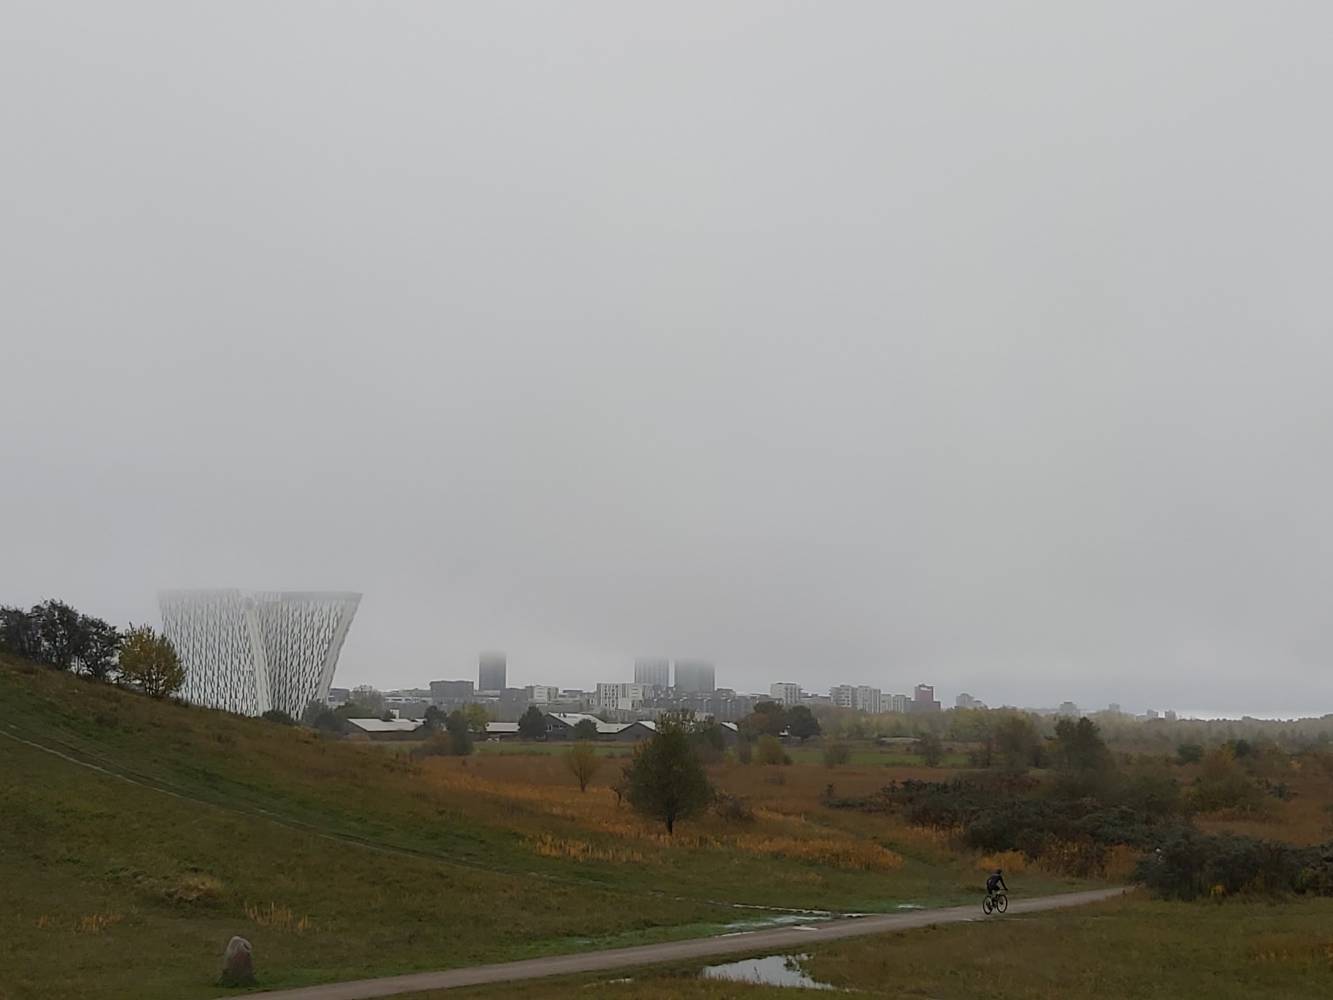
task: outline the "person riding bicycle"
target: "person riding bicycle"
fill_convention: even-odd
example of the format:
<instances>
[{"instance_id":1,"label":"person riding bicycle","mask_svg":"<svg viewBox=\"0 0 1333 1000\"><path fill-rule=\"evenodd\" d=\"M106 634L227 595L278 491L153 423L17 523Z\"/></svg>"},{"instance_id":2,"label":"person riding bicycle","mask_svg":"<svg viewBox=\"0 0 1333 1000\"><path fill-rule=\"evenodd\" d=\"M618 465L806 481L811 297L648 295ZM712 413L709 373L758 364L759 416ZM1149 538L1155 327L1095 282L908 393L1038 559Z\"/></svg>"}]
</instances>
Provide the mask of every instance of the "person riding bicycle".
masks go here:
<instances>
[{"instance_id":1,"label":"person riding bicycle","mask_svg":"<svg viewBox=\"0 0 1333 1000\"><path fill-rule=\"evenodd\" d=\"M1008 888L1003 878L1002 871L998 868L986 879L986 890L988 897L993 897L1001 889L1007 894Z\"/></svg>"}]
</instances>

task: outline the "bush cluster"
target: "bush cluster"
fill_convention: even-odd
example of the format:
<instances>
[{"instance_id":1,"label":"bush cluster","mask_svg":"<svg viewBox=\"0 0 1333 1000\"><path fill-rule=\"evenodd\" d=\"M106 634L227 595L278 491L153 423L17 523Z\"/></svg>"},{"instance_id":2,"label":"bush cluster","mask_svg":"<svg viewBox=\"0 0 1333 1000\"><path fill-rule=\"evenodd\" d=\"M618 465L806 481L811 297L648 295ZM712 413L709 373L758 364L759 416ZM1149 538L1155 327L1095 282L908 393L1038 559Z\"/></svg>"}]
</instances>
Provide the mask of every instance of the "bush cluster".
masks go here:
<instances>
[{"instance_id":1,"label":"bush cluster","mask_svg":"<svg viewBox=\"0 0 1333 1000\"><path fill-rule=\"evenodd\" d=\"M1333 895L1333 842L1312 848L1233 835L1207 835L1188 828L1177 831L1141 860L1136 871L1136 878L1160 897L1186 900L1244 893L1276 896L1294 893L1327 896Z\"/></svg>"}]
</instances>

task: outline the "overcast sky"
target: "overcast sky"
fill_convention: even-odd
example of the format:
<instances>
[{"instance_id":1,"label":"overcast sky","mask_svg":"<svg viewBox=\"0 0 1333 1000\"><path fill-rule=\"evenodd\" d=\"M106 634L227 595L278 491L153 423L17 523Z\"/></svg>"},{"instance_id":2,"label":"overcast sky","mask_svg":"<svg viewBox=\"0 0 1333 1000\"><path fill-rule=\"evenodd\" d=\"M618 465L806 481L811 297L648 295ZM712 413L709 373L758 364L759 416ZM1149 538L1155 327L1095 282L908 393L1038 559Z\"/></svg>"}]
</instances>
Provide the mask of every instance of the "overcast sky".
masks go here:
<instances>
[{"instance_id":1,"label":"overcast sky","mask_svg":"<svg viewBox=\"0 0 1333 1000\"><path fill-rule=\"evenodd\" d=\"M1333 712L1333 456L1332 7L1326 3L601 3L8 3L0 27L0 604L58 596L112 621L158 622L157 590L190 585L363 591L335 683L398 686L475 675L478 649L506 649L511 683L583 684L629 678L634 655L713 658L721 685L871 683L896 692L932 680L947 703L962 689L991 702L1288 714Z\"/></svg>"}]
</instances>

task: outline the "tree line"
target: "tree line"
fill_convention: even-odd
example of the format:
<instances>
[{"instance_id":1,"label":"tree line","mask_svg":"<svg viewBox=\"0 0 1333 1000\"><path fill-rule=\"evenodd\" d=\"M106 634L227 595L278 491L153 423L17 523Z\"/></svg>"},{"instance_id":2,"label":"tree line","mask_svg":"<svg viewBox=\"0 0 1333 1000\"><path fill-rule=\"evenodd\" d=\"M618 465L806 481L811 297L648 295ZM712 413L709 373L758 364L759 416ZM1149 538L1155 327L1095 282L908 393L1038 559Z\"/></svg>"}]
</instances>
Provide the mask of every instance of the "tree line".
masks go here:
<instances>
[{"instance_id":1,"label":"tree line","mask_svg":"<svg viewBox=\"0 0 1333 1000\"><path fill-rule=\"evenodd\" d=\"M130 625L122 630L101 619L82 613L61 600L49 599L26 609L0 605L0 651L58 670L76 673L98 682L121 684L160 699L178 693L185 681L185 671L171 642L148 625Z\"/></svg>"}]
</instances>

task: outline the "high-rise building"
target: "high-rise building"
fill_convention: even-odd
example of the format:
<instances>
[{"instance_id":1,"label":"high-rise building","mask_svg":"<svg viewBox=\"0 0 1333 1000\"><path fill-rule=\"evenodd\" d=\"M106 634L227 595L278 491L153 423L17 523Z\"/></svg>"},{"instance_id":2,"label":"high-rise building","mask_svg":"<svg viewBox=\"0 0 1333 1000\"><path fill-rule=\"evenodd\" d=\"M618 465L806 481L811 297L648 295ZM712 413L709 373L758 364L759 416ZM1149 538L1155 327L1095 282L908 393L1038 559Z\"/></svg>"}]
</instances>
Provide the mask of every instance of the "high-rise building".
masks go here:
<instances>
[{"instance_id":1,"label":"high-rise building","mask_svg":"<svg viewBox=\"0 0 1333 1000\"><path fill-rule=\"evenodd\" d=\"M247 715L258 715L278 709L297 719L312 701L326 703L342 645L360 601L360 594L336 592L281 592L216 589L163 591L159 596L164 635L173 643L186 674L180 696L193 703Z\"/></svg>"},{"instance_id":2,"label":"high-rise building","mask_svg":"<svg viewBox=\"0 0 1333 1000\"><path fill-rule=\"evenodd\" d=\"M714 692L715 688L715 668L713 662L698 660L676 660L674 665L675 675L675 689L680 693Z\"/></svg>"},{"instance_id":3,"label":"high-rise building","mask_svg":"<svg viewBox=\"0 0 1333 1000\"><path fill-rule=\"evenodd\" d=\"M534 685L526 688L527 697L532 704L547 704L556 702L560 700L560 691L558 687L546 685Z\"/></svg>"},{"instance_id":4,"label":"high-rise building","mask_svg":"<svg viewBox=\"0 0 1333 1000\"><path fill-rule=\"evenodd\" d=\"M838 685L830 688L829 696L832 703L835 707L851 709L855 707L855 699L856 689L850 685ZM782 685L774 685L775 689Z\"/></svg>"},{"instance_id":5,"label":"high-rise building","mask_svg":"<svg viewBox=\"0 0 1333 1000\"><path fill-rule=\"evenodd\" d=\"M604 710L630 710L640 707L644 701L645 690L642 684L612 683L597 683L595 699L596 708Z\"/></svg>"},{"instance_id":6,"label":"high-rise building","mask_svg":"<svg viewBox=\"0 0 1333 1000\"><path fill-rule=\"evenodd\" d=\"M914 712L939 712L941 708L940 702L935 699L933 685L918 684L915 688L910 710Z\"/></svg>"},{"instance_id":7,"label":"high-rise building","mask_svg":"<svg viewBox=\"0 0 1333 1000\"><path fill-rule=\"evenodd\" d=\"M853 695L853 707L869 714L879 714L882 710L882 693L880 689L862 685L855 688Z\"/></svg>"},{"instance_id":8,"label":"high-rise building","mask_svg":"<svg viewBox=\"0 0 1333 1000\"><path fill-rule=\"evenodd\" d=\"M479 657L479 674L478 691L495 692L503 691L506 686L506 655L502 652L482 652Z\"/></svg>"},{"instance_id":9,"label":"high-rise building","mask_svg":"<svg viewBox=\"0 0 1333 1000\"><path fill-rule=\"evenodd\" d=\"M785 706L792 706L801 704L802 698L802 690L799 684L787 682L778 682L770 685L770 697L776 702Z\"/></svg>"},{"instance_id":10,"label":"high-rise building","mask_svg":"<svg viewBox=\"0 0 1333 1000\"><path fill-rule=\"evenodd\" d=\"M893 713L904 714L910 710L910 701L906 694L896 694L889 697L889 702L888 711Z\"/></svg>"},{"instance_id":11,"label":"high-rise building","mask_svg":"<svg viewBox=\"0 0 1333 1000\"><path fill-rule=\"evenodd\" d=\"M968 693L961 693L956 698L955 703L955 707L961 709L986 709L986 704Z\"/></svg>"},{"instance_id":12,"label":"high-rise building","mask_svg":"<svg viewBox=\"0 0 1333 1000\"><path fill-rule=\"evenodd\" d=\"M665 690L670 687L670 661L665 658L636 658L634 662L634 683L642 685L646 688L656 688Z\"/></svg>"}]
</instances>

